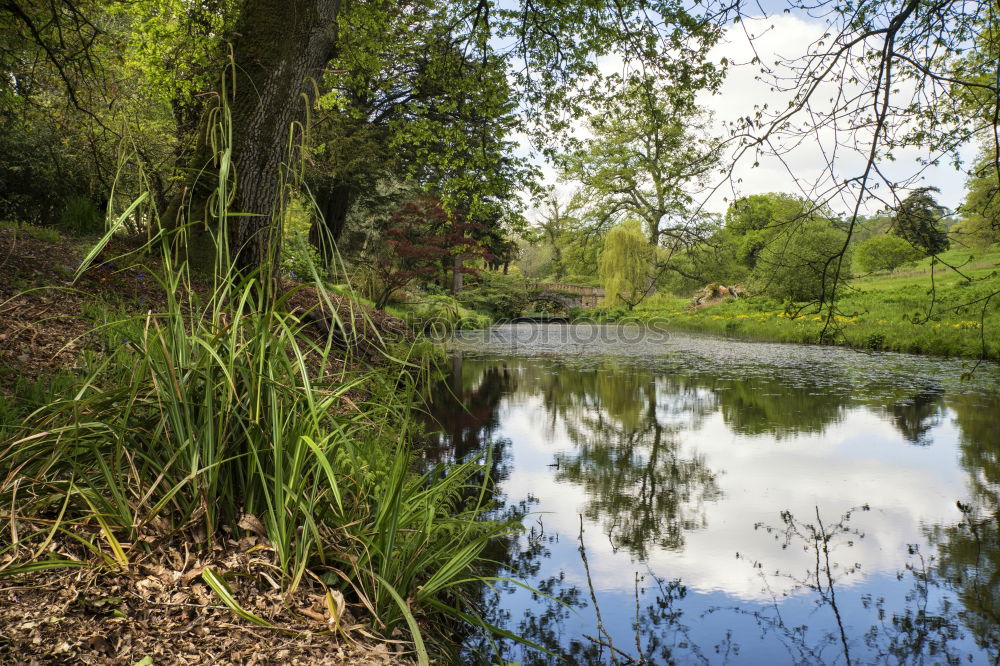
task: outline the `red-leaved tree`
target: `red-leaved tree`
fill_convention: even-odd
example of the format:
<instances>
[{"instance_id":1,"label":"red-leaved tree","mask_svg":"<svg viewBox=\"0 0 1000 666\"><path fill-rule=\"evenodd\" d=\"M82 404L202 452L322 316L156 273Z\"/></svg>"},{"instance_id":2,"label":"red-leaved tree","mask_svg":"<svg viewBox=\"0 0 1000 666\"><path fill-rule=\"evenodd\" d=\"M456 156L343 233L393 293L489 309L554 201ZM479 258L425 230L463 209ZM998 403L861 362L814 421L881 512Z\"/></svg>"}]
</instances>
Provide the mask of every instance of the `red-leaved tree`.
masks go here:
<instances>
[{"instance_id":1,"label":"red-leaved tree","mask_svg":"<svg viewBox=\"0 0 1000 666\"><path fill-rule=\"evenodd\" d=\"M481 258L489 260L490 256L484 244L477 239L484 226L468 222L462 212L446 210L437 199L427 196L419 196L406 201L391 218L391 227L385 231L386 245L389 251L387 260L378 262L374 269L383 287L375 303L376 307L383 308L392 293L416 280L431 281L451 270L461 273L474 273L476 269L465 265L466 260Z\"/></svg>"}]
</instances>

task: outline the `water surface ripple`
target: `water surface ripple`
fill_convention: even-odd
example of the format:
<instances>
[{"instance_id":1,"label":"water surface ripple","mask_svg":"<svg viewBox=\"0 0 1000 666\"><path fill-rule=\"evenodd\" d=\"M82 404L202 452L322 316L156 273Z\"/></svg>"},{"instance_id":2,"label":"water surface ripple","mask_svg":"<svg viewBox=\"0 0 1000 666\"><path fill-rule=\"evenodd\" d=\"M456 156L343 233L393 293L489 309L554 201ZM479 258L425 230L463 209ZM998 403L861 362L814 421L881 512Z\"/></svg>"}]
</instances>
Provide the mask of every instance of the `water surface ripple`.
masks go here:
<instances>
[{"instance_id":1,"label":"water surface ripple","mask_svg":"<svg viewBox=\"0 0 1000 666\"><path fill-rule=\"evenodd\" d=\"M482 605L491 621L547 649L551 655L501 640L495 647L473 635L467 639L467 659L495 663L497 657L521 663L678 663L737 664L998 663L1000 651L1000 366L984 363L968 378L971 362L885 353L869 354L829 347L749 342L631 327L522 324L459 334L449 341L452 374L431 405L435 435L426 452L431 463L476 457L491 449L499 512L519 517L526 530L496 553L504 564L498 573L522 578L538 592L507 584L483 591Z\"/></svg>"}]
</instances>

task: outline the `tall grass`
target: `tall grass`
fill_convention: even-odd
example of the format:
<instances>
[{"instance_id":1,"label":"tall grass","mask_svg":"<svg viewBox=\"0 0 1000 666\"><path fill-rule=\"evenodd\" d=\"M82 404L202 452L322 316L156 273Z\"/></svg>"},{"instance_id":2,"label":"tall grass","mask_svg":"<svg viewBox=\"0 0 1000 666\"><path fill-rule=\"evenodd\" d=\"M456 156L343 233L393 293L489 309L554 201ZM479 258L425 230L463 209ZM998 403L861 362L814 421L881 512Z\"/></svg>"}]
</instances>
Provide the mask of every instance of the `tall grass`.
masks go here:
<instances>
[{"instance_id":1,"label":"tall grass","mask_svg":"<svg viewBox=\"0 0 1000 666\"><path fill-rule=\"evenodd\" d=\"M226 229L230 216L228 123L222 115L218 128L220 176L212 201L217 249L214 287L199 290L185 262L175 260L176 239L159 233L150 246L162 256L156 275L166 300L162 311L111 319L96 328L111 350L71 388L30 414L28 429L0 449L0 499L10 528L0 540L0 559L8 574L71 564L63 558L41 556L55 535L85 541L103 566L126 566L143 543L185 538L194 546L260 524L278 559L282 588L289 595L306 582L323 581L366 608L373 628L387 635L399 628L410 632L422 662L428 658L419 627L442 617L467 619L463 594L492 569L482 556L490 540L513 529L512 524L481 520L490 503L485 481L475 481L483 466L475 462L418 474L411 445L417 426L412 417L418 379L413 365L388 359L378 368L357 364L334 344L334 336L317 334L286 302L290 295L262 287L269 275L239 276L230 271ZM93 262L125 219L155 215L145 195L124 210L81 267ZM226 599L225 585L215 578L205 579ZM350 330L343 322L334 321L331 330ZM336 307L324 308L336 320Z\"/></svg>"}]
</instances>

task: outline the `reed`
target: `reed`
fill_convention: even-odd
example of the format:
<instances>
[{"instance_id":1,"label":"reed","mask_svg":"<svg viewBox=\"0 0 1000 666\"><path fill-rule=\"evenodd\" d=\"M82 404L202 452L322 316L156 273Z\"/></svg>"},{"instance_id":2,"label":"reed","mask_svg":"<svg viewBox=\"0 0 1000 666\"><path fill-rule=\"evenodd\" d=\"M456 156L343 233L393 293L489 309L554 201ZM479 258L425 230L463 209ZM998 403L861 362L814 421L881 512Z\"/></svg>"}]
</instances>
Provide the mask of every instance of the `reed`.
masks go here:
<instances>
[{"instance_id":1,"label":"reed","mask_svg":"<svg viewBox=\"0 0 1000 666\"><path fill-rule=\"evenodd\" d=\"M367 610L371 627L388 637L396 628L410 633L420 662L429 659L421 627L471 619L466 599L497 567L483 558L490 540L515 530L514 523L483 520L492 500L481 460L419 472L412 445L419 426L413 417L421 380L418 365L389 355L377 366L357 362L328 335L319 335L286 303L291 294L277 294L266 268L253 276L237 275L231 268L226 226L232 222L228 122L222 104L216 135L220 173L210 203L217 254L212 287L199 287L176 247L187 229L158 230L144 249L160 255L155 275L166 305L154 313L110 317L94 327L107 350L86 372L31 413L0 449L0 498L9 528L0 540L0 575L24 574L44 568L74 566L81 563L43 553L55 536L85 541L95 557L90 566L125 566L152 539L188 538L206 545L223 533L242 533L251 518L259 522L277 556L281 587L289 595L302 585L324 582ZM81 273L93 263L127 221L156 218L144 193L118 216L81 265ZM225 581L208 574L206 581L230 605ZM329 306L334 330L351 331ZM327 293L313 266L317 293Z\"/></svg>"}]
</instances>

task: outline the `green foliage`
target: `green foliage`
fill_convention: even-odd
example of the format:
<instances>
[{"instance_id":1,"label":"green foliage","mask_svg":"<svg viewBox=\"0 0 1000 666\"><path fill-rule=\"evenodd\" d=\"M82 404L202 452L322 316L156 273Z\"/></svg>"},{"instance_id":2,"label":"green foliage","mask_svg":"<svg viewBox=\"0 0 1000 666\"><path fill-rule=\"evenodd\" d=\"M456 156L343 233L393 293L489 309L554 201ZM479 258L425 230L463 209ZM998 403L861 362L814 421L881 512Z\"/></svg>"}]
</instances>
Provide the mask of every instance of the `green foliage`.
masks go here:
<instances>
[{"instance_id":1,"label":"green foliage","mask_svg":"<svg viewBox=\"0 0 1000 666\"><path fill-rule=\"evenodd\" d=\"M59 226L77 235L96 235L103 232L105 221L104 216L97 208L89 198L75 194L66 200L60 215Z\"/></svg>"},{"instance_id":2,"label":"green foliage","mask_svg":"<svg viewBox=\"0 0 1000 666\"><path fill-rule=\"evenodd\" d=\"M183 271L175 271L166 252L162 282L167 309L143 317L112 317L94 331L107 342L108 356L85 377L79 377L36 410L0 458L0 477L20 480L0 490L4 503L20 516L38 516L66 504L65 521L75 521L78 529L100 528L117 561L133 557L121 542L141 543L142 536L161 538L197 522L211 541L222 529L236 531L246 513L259 519L278 557L283 588L300 586L307 570L326 575L329 584L371 609L373 626L387 634L407 626L406 615L418 611L431 622L441 613L454 612L490 538L512 529L508 524L479 520L488 507L475 478L483 469L478 462L417 474L410 443L418 428L412 419L416 376L408 366L329 372L334 338L317 340L281 301L262 303L254 286L223 282L204 304L199 303ZM47 530L22 535L19 549L42 541ZM425 360L426 350L396 349L397 355Z\"/></svg>"},{"instance_id":3,"label":"green foliage","mask_svg":"<svg viewBox=\"0 0 1000 666\"><path fill-rule=\"evenodd\" d=\"M437 0L409 5L405 9L362 3L345 3L341 10L338 54L329 67L336 72L324 81L327 92L321 97L314 162L306 173L333 233L349 207L371 205L370 196L379 181L393 180L415 184L439 199L450 212L459 210L476 222L489 225L495 234L493 249L502 250L508 234L515 233L523 226L521 199L515 193L532 186L535 169L526 159L516 156L511 136L520 126L516 95L507 76L506 57L486 47L494 23L486 21L467 24L464 8Z\"/></svg>"},{"instance_id":4,"label":"green foliage","mask_svg":"<svg viewBox=\"0 0 1000 666\"><path fill-rule=\"evenodd\" d=\"M215 244L214 285L193 280L186 263L177 264L171 237L161 233L150 247L160 250L160 269L143 271L156 277L162 290L164 309L137 316L110 316L90 333L104 342L105 354L81 377L29 415L14 440L0 447L0 502L28 526L57 515L55 525L21 531L17 541L0 546L5 575L56 564L35 561L55 531L71 528L92 550L99 566L129 566L138 548L200 533L205 536L187 547L210 547L216 538L260 525L277 560L274 575L288 594L308 580L320 578L368 611L372 628L386 635L408 630L419 653L423 644L415 613L429 626L445 617L466 619L465 587L481 584L485 549L492 538L510 533L511 524L481 519L490 508L480 461L418 472L411 446L420 428L414 421L418 382L426 372L424 350L393 350L402 360L385 355L373 369L370 359L352 359L353 337L378 327L342 321L321 283L313 282L331 326L325 336L288 301L295 293L278 293L234 272L227 243ZM117 219L80 266L84 271L132 215L151 215L146 192ZM222 177L212 198L223 239L231 216L228 178ZM220 578L213 587L225 603L232 601ZM218 160L225 166L231 149L223 143ZM368 340L374 351L385 346Z\"/></svg>"},{"instance_id":5,"label":"green foliage","mask_svg":"<svg viewBox=\"0 0 1000 666\"><path fill-rule=\"evenodd\" d=\"M305 234L297 233L285 237L281 250L281 272L294 280L302 282L310 282L313 278L312 270L319 270L321 275L326 273L318 251L314 246L310 244Z\"/></svg>"},{"instance_id":6,"label":"green foliage","mask_svg":"<svg viewBox=\"0 0 1000 666\"><path fill-rule=\"evenodd\" d=\"M643 298L650 286L651 266L654 253L638 222L631 221L620 224L609 231L605 240L599 263L599 272L605 291L605 305L609 307L625 304L630 309Z\"/></svg>"},{"instance_id":7,"label":"green foliage","mask_svg":"<svg viewBox=\"0 0 1000 666\"><path fill-rule=\"evenodd\" d=\"M935 201L932 193L940 191L936 188L924 187L913 191L897 207L893 216L893 232L906 240L913 246L923 249L926 254L936 254L948 249L948 238L942 223L947 213L946 209Z\"/></svg>"},{"instance_id":8,"label":"green foliage","mask_svg":"<svg viewBox=\"0 0 1000 666\"><path fill-rule=\"evenodd\" d=\"M986 308L963 305L989 294L991 274L1000 258L1000 250L973 256L967 251L950 250L940 257L952 265L964 265L963 272L972 278L972 283L925 258L914 267L859 278L852 282L853 289L842 291L832 318L826 308L821 312L802 303L789 306L767 297L756 296L725 301L711 307L688 310L689 298L670 298L660 295L644 301L627 315L631 320L655 323L673 328L763 340L844 345L858 348L979 358L983 353L988 358L1000 359L1000 305L991 300ZM933 271L936 288L936 307L929 312L927 297Z\"/></svg>"},{"instance_id":9,"label":"green foliage","mask_svg":"<svg viewBox=\"0 0 1000 666\"><path fill-rule=\"evenodd\" d=\"M920 259L924 254L921 250L914 247L906 240L894 235L879 235L871 238L857 245L854 249L854 260L861 272L890 271L900 266Z\"/></svg>"},{"instance_id":10,"label":"green foliage","mask_svg":"<svg viewBox=\"0 0 1000 666\"><path fill-rule=\"evenodd\" d=\"M597 287L602 286L599 277L595 274L587 274L571 273L564 278L564 282L568 284Z\"/></svg>"},{"instance_id":11,"label":"green foliage","mask_svg":"<svg viewBox=\"0 0 1000 666\"><path fill-rule=\"evenodd\" d=\"M733 285L745 282L749 273L748 269L738 258L742 239L726 228L719 228L704 241L690 246L673 254L668 261L664 258L659 262L667 268L659 274L656 286L673 294L688 295L710 283Z\"/></svg>"},{"instance_id":12,"label":"green foliage","mask_svg":"<svg viewBox=\"0 0 1000 666\"><path fill-rule=\"evenodd\" d=\"M11 229L25 233L41 241L49 243L57 243L61 238L59 231L53 228L38 226L21 222L0 222L0 228L6 228Z\"/></svg>"},{"instance_id":13,"label":"green foliage","mask_svg":"<svg viewBox=\"0 0 1000 666\"><path fill-rule=\"evenodd\" d=\"M553 273L553 262L555 254L552 247L547 244L527 241L521 241L521 250L515 266L520 273L530 278L539 279L547 277Z\"/></svg>"},{"instance_id":14,"label":"green foliage","mask_svg":"<svg viewBox=\"0 0 1000 666\"><path fill-rule=\"evenodd\" d=\"M960 209L964 218L950 229L950 233L958 242L983 247L1000 241L1000 182L994 160L988 156L984 156L967 182L968 193Z\"/></svg>"},{"instance_id":15,"label":"green foliage","mask_svg":"<svg viewBox=\"0 0 1000 666\"><path fill-rule=\"evenodd\" d=\"M507 319L515 317L522 312L526 304L529 288L528 280L519 275L506 275L491 271L480 271L457 295L458 302L469 309L488 313L495 319Z\"/></svg>"},{"instance_id":16,"label":"green foliage","mask_svg":"<svg viewBox=\"0 0 1000 666\"><path fill-rule=\"evenodd\" d=\"M445 332L454 330L486 328L492 323L489 315L467 309L451 296L446 294L425 296L419 303L412 306L405 312L404 317L412 326L418 330L440 334Z\"/></svg>"},{"instance_id":17,"label":"green foliage","mask_svg":"<svg viewBox=\"0 0 1000 666\"><path fill-rule=\"evenodd\" d=\"M609 81L609 90L596 106L598 111L587 120L593 137L584 141L582 147L560 157L563 178L578 181L582 186L581 218L591 226L608 227L627 218L639 221L651 245L677 240L695 232L688 220L687 209L692 200L690 190L701 183L717 162L718 153L705 131L707 120L694 100L697 88L674 89L653 78L637 78L624 81Z\"/></svg>"},{"instance_id":18,"label":"green foliage","mask_svg":"<svg viewBox=\"0 0 1000 666\"><path fill-rule=\"evenodd\" d=\"M22 122L6 120L0 124L0 219L15 219L39 225L53 225L59 223L65 207L64 200L68 203L79 197L87 197L87 185L93 181L92 166L84 156L68 148L68 142L79 140L78 127L53 126L50 118L32 107L25 111L25 118Z\"/></svg>"},{"instance_id":19,"label":"green foliage","mask_svg":"<svg viewBox=\"0 0 1000 666\"><path fill-rule=\"evenodd\" d=\"M760 251L751 279L752 291L778 300L805 301L829 300L834 292L837 271L847 239L846 234L826 221L814 220L784 228ZM838 281L843 282L849 278L850 257L844 256Z\"/></svg>"},{"instance_id":20,"label":"green foliage","mask_svg":"<svg viewBox=\"0 0 1000 666\"><path fill-rule=\"evenodd\" d=\"M544 199L542 207L542 216L538 224L539 231L537 240L542 243L530 243L536 252L543 248L538 247L544 242L544 249L547 250L550 263L543 274L533 273L532 276L543 277L550 276L557 281L562 280L566 274L567 268L563 255L563 250L572 240L573 234L580 222L575 216L579 205L579 197L574 197L567 203L563 203L553 191L549 191Z\"/></svg>"},{"instance_id":21,"label":"green foliage","mask_svg":"<svg viewBox=\"0 0 1000 666\"><path fill-rule=\"evenodd\" d=\"M771 239L785 230L807 220L817 218L817 212L809 201L793 195L782 193L767 193L738 198L728 209L725 216L725 230L731 234L738 246L736 258L739 262L750 269L754 268L760 255Z\"/></svg>"}]
</instances>

